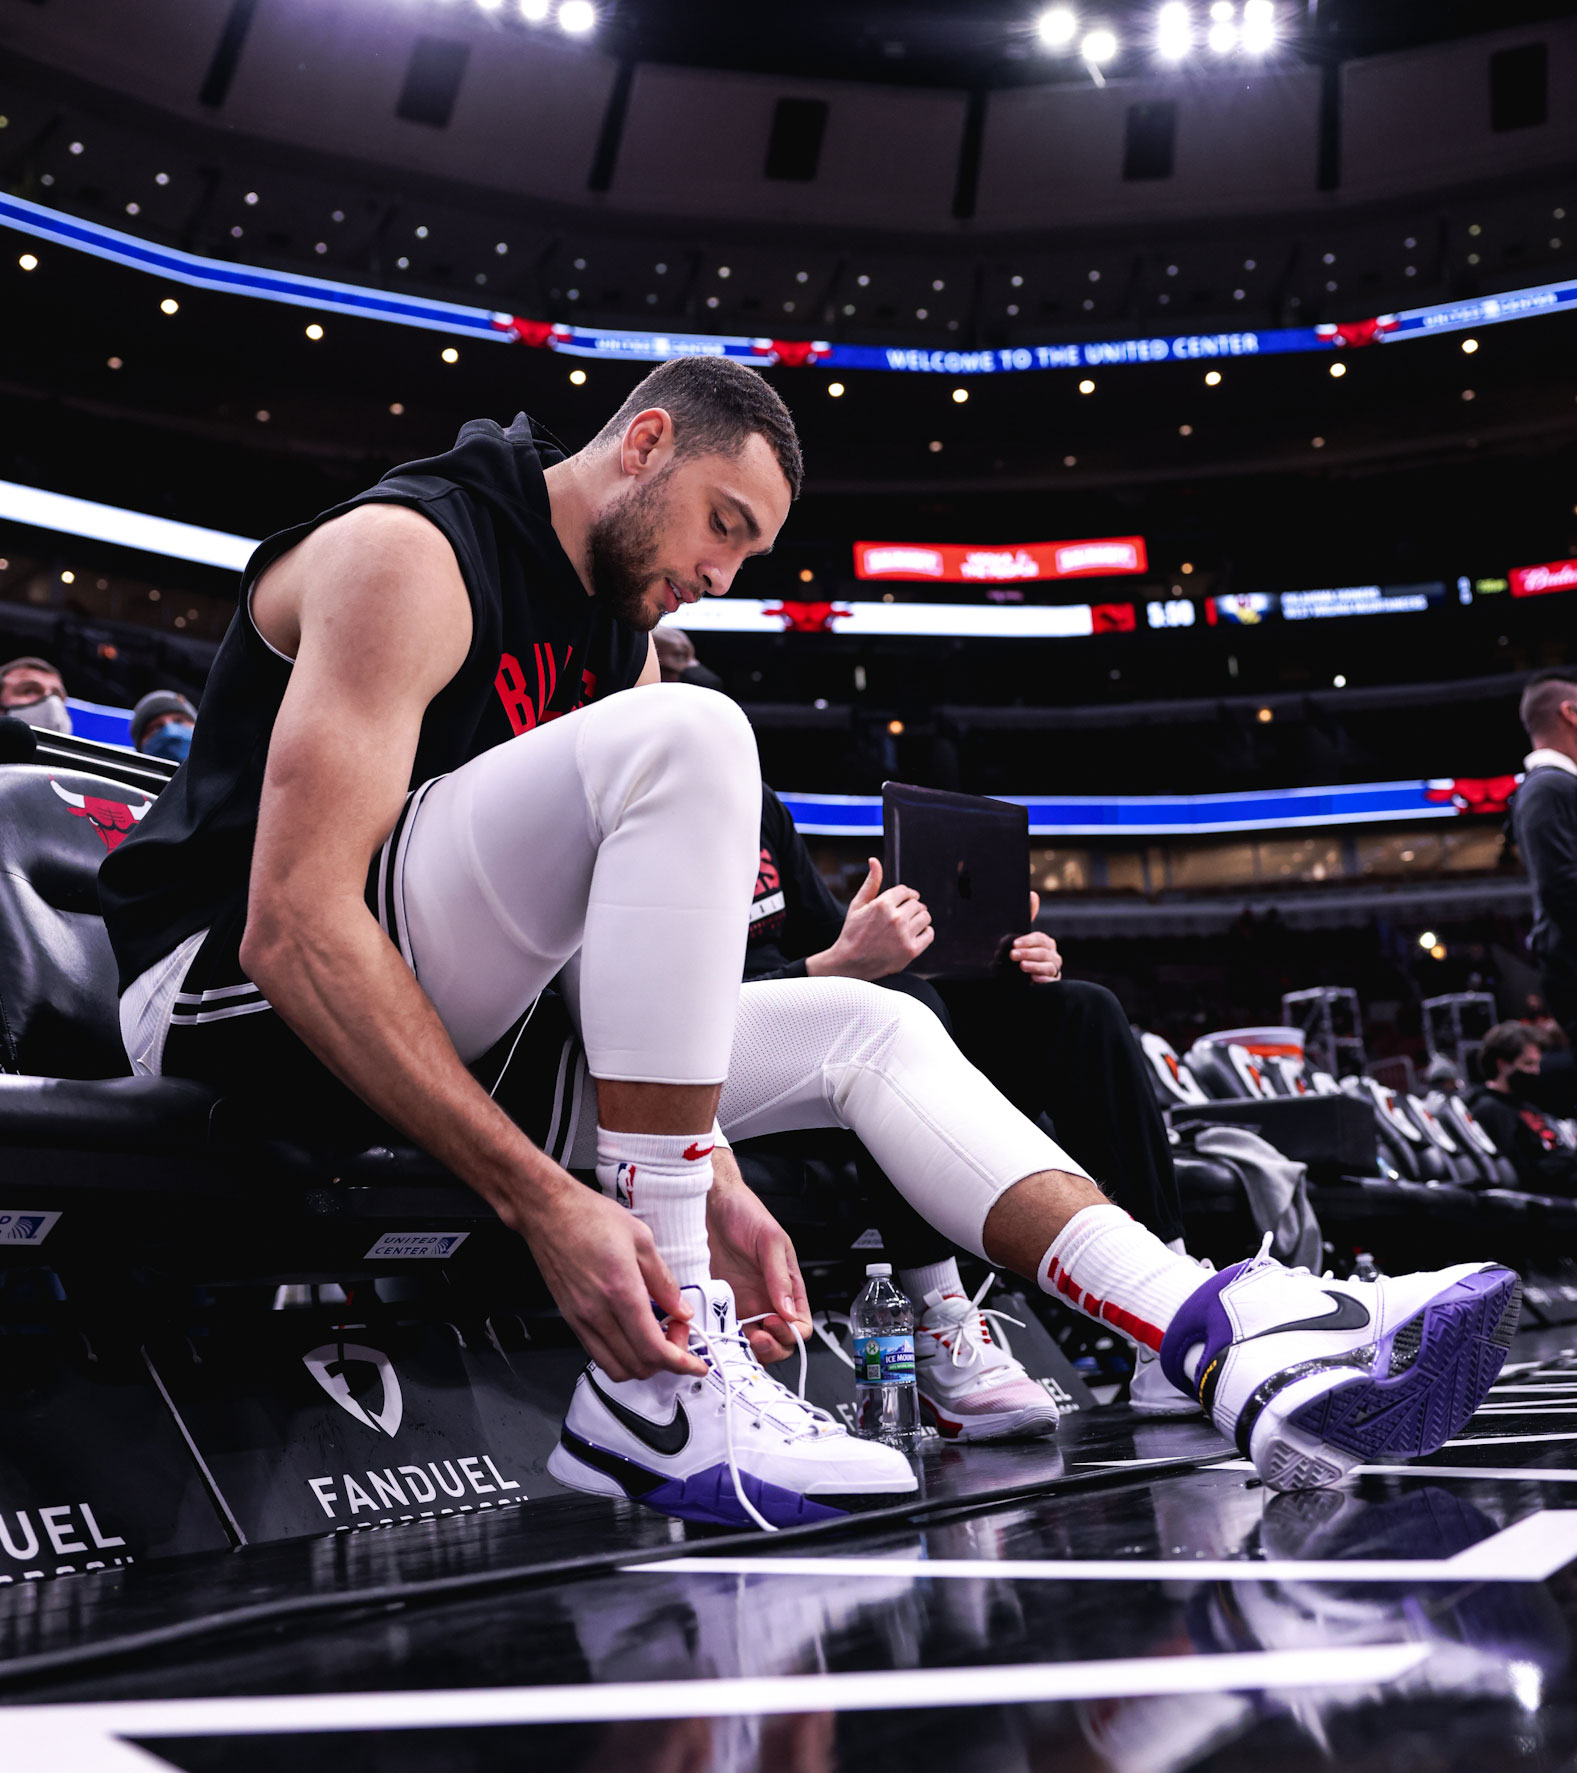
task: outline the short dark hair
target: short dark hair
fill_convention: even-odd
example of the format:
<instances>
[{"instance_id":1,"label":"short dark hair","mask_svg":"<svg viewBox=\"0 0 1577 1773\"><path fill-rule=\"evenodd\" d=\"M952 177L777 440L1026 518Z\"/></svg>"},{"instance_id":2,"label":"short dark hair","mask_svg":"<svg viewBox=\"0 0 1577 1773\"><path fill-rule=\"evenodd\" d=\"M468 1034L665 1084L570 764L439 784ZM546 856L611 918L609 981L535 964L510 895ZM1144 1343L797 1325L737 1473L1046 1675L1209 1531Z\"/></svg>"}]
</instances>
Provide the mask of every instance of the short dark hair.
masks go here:
<instances>
[{"instance_id":1,"label":"short dark hair","mask_svg":"<svg viewBox=\"0 0 1577 1773\"><path fill-rule=\"evenodd\" d=\"M1519 719L1530 738L1535 738L1554 727L1561 703L1577 699L1577 667L1545 667L1532 673L1525 683L1519 706Z\"/></svg>"},{"instance_id":2,"label":"short dark hair","mask_svg":"<svg viewBox=\"0 0 1577 1773\"><path fill-rule=\"evenodd\" d=\"M1507 1021L1496 1024L1487 1031L1482 1042L1481 1051L1487 1076L1492 1079L1497 1073L1493 1061L1500 1061L1509 1065L1514 1063L1529 1045L1539 1045L1536 1036L1527 1025L1516 1021Z\"/></svg>"},{"instance_id":3,"label":"short dark hair","mask_svg":"<svg viewBox=\"0 0 1577 1773\"><path fill-rule=\"evenodd\" d=\"M799 498L804 476L802 454L791 415L779 395L759 372L733 359L710 355L671 359L642 379L592 441L592 448L616 442L635 415L653 407L663 408L674 421L675 455L710 453L736 459L752 435L761 435L771 448L794 499Z\"/></svg>"}]
</instances>

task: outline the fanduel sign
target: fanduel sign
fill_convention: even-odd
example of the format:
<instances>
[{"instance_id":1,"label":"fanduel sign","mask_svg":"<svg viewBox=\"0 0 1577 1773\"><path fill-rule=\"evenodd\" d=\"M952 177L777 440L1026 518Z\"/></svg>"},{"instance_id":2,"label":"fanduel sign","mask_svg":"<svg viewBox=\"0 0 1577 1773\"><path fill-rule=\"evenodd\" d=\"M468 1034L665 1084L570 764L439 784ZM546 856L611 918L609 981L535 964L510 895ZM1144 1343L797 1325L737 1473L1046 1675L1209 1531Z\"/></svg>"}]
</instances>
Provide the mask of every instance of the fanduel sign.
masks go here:
<instances>
[{"instance_id":1,"label":"fanduel sign","mask_svg":"<svg viewBox=\"0 0 1577 1773\"><path fill-rule=\"evenodd\" d=\"M978 545L857 542L854 551L855 576L862 580L892 580L990 584L1144 573L1148 567L1144 538L1133 536L1047 543Z\"/></svg>"}]
</instances>

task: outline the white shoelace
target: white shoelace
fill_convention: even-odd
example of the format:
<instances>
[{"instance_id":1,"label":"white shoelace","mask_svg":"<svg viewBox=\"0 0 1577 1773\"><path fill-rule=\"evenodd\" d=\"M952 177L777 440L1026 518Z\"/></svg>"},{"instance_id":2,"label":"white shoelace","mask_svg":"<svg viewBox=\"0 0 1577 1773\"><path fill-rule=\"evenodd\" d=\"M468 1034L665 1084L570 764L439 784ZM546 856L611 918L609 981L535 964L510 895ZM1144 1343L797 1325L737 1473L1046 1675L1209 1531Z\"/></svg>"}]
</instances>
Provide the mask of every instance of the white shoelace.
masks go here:
<instances>
[{"instance_id":1,"label":"white shoelace","mask_svg":"<svg viewBox=\"0 0 1577 1773\"><path fill-rule=\"evenodd\" d=\"M996 1343L1005 1355L1011 1356L1011 1345L1000 1327L1003 1323L1026 1328L1024 1321L994 1309L982 1308L981 1302L997 1279L994 1272L989 1274L969 1304L969 1308L957 1325L943 1331L928 1329L924 1331L947 1348L954 1366L967 1366L983 1363L985 1359L985 1341L983 1320L990 1319L997 1323Z\"/></svg>"},{"instance_id":2,"label":"white shoelace","mask_svg":"<svg viewBox=\"0 0 1577 1773\"><path fill-rule=\"evenodd\" d=\"M763 1313L737 1320L733 1333L713 1332L702 1319L691 1324L692 1335L701 1340L710 1365L723 1383L725 1440L728 1467L736 1497L745 1513L764 1531L775 1532L778 1528L765 1518L745 1494L738 1465L734 1434L735 1386L747 1392L759 1384L771 1385L775 1394L784 1394L811 1419L809 1426L797 1432L781 1430L788 1441L819 1437L830 1427L837 1435L845 1432L826 1410L810 1404L804 1395L807 1373L807 1349L796 1324L788 1320L799 1353L799 1385L797 1395L764 1372L743 1332L745 1326L779 1314ZM729 1369L744 1365L744 1375L735 1378ZM767 1414L765 1403L756 1404L758 1412Z\"/></svg>"}]
</instances>

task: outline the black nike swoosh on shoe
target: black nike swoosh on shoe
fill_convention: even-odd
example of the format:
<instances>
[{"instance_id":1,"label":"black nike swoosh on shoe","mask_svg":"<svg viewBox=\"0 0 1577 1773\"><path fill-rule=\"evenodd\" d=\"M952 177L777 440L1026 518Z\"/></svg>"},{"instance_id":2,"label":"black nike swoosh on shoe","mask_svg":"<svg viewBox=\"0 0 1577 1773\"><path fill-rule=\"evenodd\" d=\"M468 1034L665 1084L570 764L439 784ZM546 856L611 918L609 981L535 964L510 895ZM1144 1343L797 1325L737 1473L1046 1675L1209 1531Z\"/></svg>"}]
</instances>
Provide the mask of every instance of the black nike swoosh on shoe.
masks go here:
<instances>
[{"instance_id":1,"label":"black nike swoosh on shoe","mask_svg":"<svg viewBox=\"0 0 1577 1773\"><path fill-rule=\"evenodd\" d=\"M1285 1324L1280 1324L1242 1340L1246 1342L1269 1335L1300 1331L1315 1331L1319 1330L1340 1331L1362 1328L1371 1324L1370 1312L1357 1299L1324 1288L1325 1295L1337 1304L1336 1312Z\"/></svg>"},{"instance_id":2,"label":"black nike swoosh on shoe","mask_svg":"<svg viewBox=\"0 0 1577 1773\"><path fill-rule=\"evenodd\" d=\"M676 1396L673 1417L666 1423L655 1422L630 1409L607 1394L598 1384L594 1375L588 1370L586 1377L591 1389L616 1420L648 1448L661 1455L672 1456L683 1450L690 1436L690 1423L680 1400Z\"/></svg>"}]
</instances>

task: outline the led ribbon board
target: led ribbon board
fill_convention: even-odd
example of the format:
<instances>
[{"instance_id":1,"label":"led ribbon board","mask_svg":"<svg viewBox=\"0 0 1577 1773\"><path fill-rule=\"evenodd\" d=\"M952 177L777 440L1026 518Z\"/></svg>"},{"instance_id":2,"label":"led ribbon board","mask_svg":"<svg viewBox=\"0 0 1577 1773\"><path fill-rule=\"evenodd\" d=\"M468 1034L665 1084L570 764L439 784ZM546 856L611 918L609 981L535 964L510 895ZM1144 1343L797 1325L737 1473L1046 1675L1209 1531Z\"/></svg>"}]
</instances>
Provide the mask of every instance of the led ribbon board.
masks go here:
<instances>
[{"instance_id":1,"label":"led ribbon board","mask_svg":"<svg viewBox=\"0 0 1577 1773\"><path fill-rule=\"evenodd\" d=\"M519 342L573 356L653 362L689 355L723 355L759 364L970 376L1038 370L1325 351L1489 326L1577 306L1577 278L1493 296L1408 310L1359 322L1304 327L1098 340L973 350L890 347L696 333L605 329L534 320L501 312L190 254L10 195L0 195L0 225L184 285L495 342Z\"/></svg>"},{"instance_id":2,"label":"led ribbon board","mask_svg":"<svg viewBox=\"0 0 1577 1773\"><path fill-rule=\"evenodd\" d=\"M857 542L854 547L854 571L859 580L1000 584L1012 582L1137 574L1147 571L1147 556L1142 536L1061 542L990 546Z\"/></svg>"},{"instance_id":3,"label":"led ribbon board","mask_svg":"<svg viewBox=\"0 0 1577 1773\"><path fill-rule=\"evenodd\" d=\"M1137 631L1133 604L1018 606L927 603L762 601L729 596L725 598L704 598L665 618L666 625L697 633L829 633L859 637L920 636L968 637L1001 640L1062 639Z\"/></svg>"},{"instance_id":4,"label":"led ribbon board","mask_svg":"<svg viewBox=\"0 0 1577 1773\"><path fill-rule=\"evenodd\" d=\"M1258 626L1278 614L1286 622L1427 612L1444 604L1446 587L1442 580L1391 586L1369 585L1294 591L1237 593L1207 598L1204 606L1208 625Z\"/></svg>"},{"instance_id":5,"label":"led ribbon board","mask_svg":"<svg viewBox=\"0 0 1577 1773\"><path fill-rule=\"evenodd\" d=\"M1030 834L1038 838L1189 836L1444 818L1480 810L1482 783L1440 779L1190 796L1118 796L1000 797L1028 808ZM801 833L872 838L882 833L882 803L879 797L782 793L782 798Z\"/></svg>"}]
</instances>

